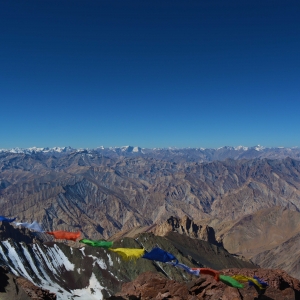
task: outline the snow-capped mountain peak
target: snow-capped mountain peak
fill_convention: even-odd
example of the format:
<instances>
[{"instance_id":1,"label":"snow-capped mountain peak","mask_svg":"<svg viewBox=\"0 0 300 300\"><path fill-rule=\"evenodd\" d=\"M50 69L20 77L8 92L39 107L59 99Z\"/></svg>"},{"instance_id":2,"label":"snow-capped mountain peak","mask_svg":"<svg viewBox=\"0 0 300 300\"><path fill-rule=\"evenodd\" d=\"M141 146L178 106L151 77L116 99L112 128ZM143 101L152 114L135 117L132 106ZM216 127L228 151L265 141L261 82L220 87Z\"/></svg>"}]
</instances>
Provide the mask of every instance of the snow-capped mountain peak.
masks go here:
<instances>
[{"instance_id":1,"label":"snow-capped mountain peak","mask_svg":"<svg viewBox=\"0 0 300 300\"><path fill-rule=\"evenodd\" d=\"M234 150L238 150L236 151L241 150L246 151L250 148L243 146L239 145L241 146L234 147Z\"/></svg>"}]
</instances>

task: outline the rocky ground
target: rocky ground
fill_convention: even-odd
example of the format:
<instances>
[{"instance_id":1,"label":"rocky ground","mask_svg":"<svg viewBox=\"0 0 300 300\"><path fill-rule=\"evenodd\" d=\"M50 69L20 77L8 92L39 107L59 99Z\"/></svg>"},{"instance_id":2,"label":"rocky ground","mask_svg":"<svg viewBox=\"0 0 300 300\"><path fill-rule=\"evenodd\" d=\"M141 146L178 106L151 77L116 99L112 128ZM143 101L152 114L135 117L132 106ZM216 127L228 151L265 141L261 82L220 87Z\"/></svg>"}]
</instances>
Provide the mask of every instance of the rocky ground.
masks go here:
<instances>
[{"instance_id":1,"label":"rocky ground","mask_svg":"<svg viewBox=\"0 0 300 300\"><path fill-rule=\"evenodd\" d=\"M203 275L196 279L187 283L182 283L169 279L165 278L159 274L148 272L141 274L137 279L132 282L123 284L121 292L109 298L111 300L148 300L152 299L161 300L171 299L182 300L296 300L300 299L300 284L299 280L293 278L283 271L278 270L256 269L229 269L222 272L227 275L240 274L251 276L255 275L264 279L270 286L263 292L259 292L252 286L245 285L244 289L238 289L227 286L221 282L216 282L212 277Z\"/></svg>"}]
</instances>

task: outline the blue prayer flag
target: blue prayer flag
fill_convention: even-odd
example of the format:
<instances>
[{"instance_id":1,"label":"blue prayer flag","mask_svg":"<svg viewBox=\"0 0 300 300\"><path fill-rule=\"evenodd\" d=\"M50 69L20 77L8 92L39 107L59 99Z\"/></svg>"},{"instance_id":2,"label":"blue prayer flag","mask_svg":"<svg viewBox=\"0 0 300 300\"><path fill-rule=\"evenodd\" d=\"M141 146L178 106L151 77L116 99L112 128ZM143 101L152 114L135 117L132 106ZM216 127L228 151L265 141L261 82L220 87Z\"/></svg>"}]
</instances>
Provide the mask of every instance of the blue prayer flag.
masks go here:
<instances>
[{"instance_id":1,"label":"blue prayer flag","mask_svg":"<svg viewBox=\"0 0 300 300\"><path fill-rule=\"evenodd\" d=\"M181 263L171 262L166 262L169 264L173 265L175 267L179 267L183 269L189 273L196 276L199 276L200 272L200 270L199 269L195 270L193 270L187 266Z\"/></svg>"},{"instance_id":2,"label":"blue prayer flag","mask_svg":"<svg viewBox=\"0 0 300 300\"><path fill-rule=\"evenodd\" d=\"M0 221L5 222L12 222L16 220L16 218L12 219L9 219L3 216L0 216Z\"/></svg>"},{"instance_id":3,"label":"blue prayer flag","mask_svg":"<svg viewBox=\"0 0 300 300\"><path fill-rule=\"evenodd\" d=\"M257 282L262 286L259 288L265 289L268 285L269 284L263 281L263 280L256 276L253 276L253 278L257 280ZM250 281L249 281L249 285L252 286L256 285L252 282Z\"/></svg>"},{"instance_id":4,"label":"blue prayer flag","mask_svg":"<svg viewBox=\"0 0 300 300\"><path fill-rule=\"evenodd\" d=\"M150 252L146 253L141 257L144 258L151 260L163 262L166 262L174 260L178 261L174 255L163 250L157 247L155 248L153 248Z\"/></svg>"}]
</instances>

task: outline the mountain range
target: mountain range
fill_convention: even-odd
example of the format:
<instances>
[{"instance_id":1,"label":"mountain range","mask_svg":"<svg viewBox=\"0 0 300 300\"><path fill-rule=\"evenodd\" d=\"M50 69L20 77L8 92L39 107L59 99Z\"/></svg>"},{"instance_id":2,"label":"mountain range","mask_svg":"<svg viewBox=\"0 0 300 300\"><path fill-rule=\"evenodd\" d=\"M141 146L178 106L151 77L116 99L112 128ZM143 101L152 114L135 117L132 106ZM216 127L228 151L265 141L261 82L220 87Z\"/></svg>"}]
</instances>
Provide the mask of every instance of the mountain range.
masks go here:
<instances>
[{"instance_id":1,"label":"mountain range","mask_svg":"<svg viewBox=\"0 0 300 300\"><path fill-rule=\"evenodd\" d=\"M300 279L298 246L300 241L300 148L226 147L215 149L146 149L129 147L88 149L75 150L69 147L61 148L43 148L17 149L0 152L0 213L7 217L17 217L17 222L30 222L37 220L45 230L56 230L81 231L84 237L93 239L110 238L117 241L122 238L132 238L139 234L154 234L170 240L174 245L179 238L170 238L174 232L194 240L207 242L239 257L243 257L244 262L253 263L265 268L279 268ZM3 254L15 252L24 256L25 247L16 244L13 250L6 248L15 243L11 241L3 244L2 250ZM194 257L191 263L200 262L193 254L186 252L185 247L177 245L177 249L187 257ZM43 236L42 241L49 244L55 257L61 255L55 252L56 244L51 244L51 238ZM3 233L11 229L5 228L2 233L3 241L12 236ZM29 276L32 282L38 283L38 278ZM33 239L24 241L26 244L35 243ZM62 283L55 279L55 284L61 287ZM7 266L13 262L8 260L3 263ZM135 280L136 274L126 280ZM117 290L111 291L107 295L112 295ZM36 255L33 248L30 255ZM45 247L43 243L38 247ZM186 241L182 245L190 243Z\"/></svg>"},{"instance_id":2,"label":"mountain range","mask_svg":"<svg viewBox=\"0 0 300 300\"><path fill-rule=\"evenodd\" d=\"M106 148L102 146L94 149L83 148L77 149L70 147L55 147L51 148L47 147L16 148L8 149L0 149L0 152L8 153L22 153L27 154L42 153L46 155L53 155L57 156L62 155L69 154L73 152L84 152L92 154L96 153L112 157L124 156L125 157L140 156L173 161L177 162L182 161L207 162L217 160L223 160L228 158L237 159L245 159L262 158L279 159L288 157L296 159L300 159L300 147L294 147L290 148L286 147L273 147L269 148L258 145L251 147L240 146L234 147L226 146L215 149L213 148L178 148L174 147L164 148L143 148L136 146L110 147Z\"/></svg>"},{"instance_id":3,"label":"mountain range","mask_svg":"<svg viewBox=\"0 0 300 300\"><path fill-rule=\"evenodd\" d=\"M206 163L196 162L174 162L146 157L109 157L97 153L75 152L62 156L46 156L40 153L27 154L6 152L0 154L0 208L3 215L16 216L20 222L36 219L47 229L82 230L87 237L96 238L102 237L106 238L119 231L142 225L150 225L164 220L169 216L182 217L186 215L195 220L212 218L216 220L231 221L262 209L278 206L296 211L300 210L300 161L289 158L272 160L268 159L252 159L215 161Z\"/></svg>"}]
</instances>

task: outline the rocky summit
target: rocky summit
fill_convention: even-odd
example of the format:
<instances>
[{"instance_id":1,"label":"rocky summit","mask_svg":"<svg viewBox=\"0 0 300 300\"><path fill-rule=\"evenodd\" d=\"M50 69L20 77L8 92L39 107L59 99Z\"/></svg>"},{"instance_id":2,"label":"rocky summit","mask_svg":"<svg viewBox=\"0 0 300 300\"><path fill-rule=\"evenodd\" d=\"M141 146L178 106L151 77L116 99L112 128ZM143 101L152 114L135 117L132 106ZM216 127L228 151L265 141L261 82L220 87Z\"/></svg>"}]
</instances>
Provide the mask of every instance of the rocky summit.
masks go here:
<instances>
[{"instance_id":1,"label":"rocky summit","mask_svg":"<svg viewBox=\"0 0 300 300\"><path fill-rule=\"evenodd\" d=\"M57 298L55 293L52 293L48 290L38 287L28 280L23 277L16 276L9 272L9 268L5 267L0 267L0 280L1 284L0 289L0 300L28 300L32 299L41 300L56 300Z\"/></svg>"},{"instance_id":2,"label":"rocky summit","mask_svg":"<svg viewBox=\"0 0 300 300\"><path fill-rule=\"evenodd\" d=\"M264 291L259 291L253 286L246 285L244 289L238 289L227 286L221 282L216 282L212 277L203 275L199 278L184 284L171 279L166 278L159 274L155 273L147 272L140 275L132 282L123 284L121 292L109 298L111 300L148 300L152 299L161 300L171 299L182 300L293 300L300 299L300 284L299 280L294 279L282 271L273 270L257 269L251 271L243 269L232 269L230 270L223 270L223 273L232 275L236 274L245 273L249 276L257 275L266 278L269 283L269 287Z\"/></svg>"}]
</instances>

